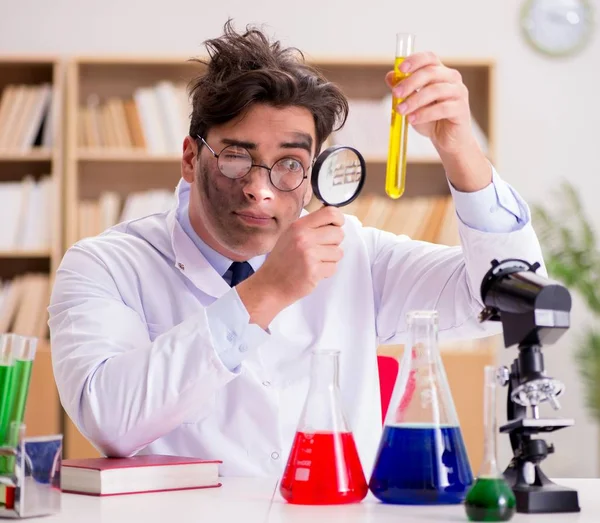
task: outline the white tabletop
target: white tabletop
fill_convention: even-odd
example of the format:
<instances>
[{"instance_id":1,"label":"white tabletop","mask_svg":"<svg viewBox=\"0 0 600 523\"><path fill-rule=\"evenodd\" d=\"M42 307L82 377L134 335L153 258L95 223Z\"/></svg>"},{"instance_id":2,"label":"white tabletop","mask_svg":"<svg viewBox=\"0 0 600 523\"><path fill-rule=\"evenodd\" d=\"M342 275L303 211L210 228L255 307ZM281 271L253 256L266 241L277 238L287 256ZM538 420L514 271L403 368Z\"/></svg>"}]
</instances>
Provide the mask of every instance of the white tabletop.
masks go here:
<instances>
[{"instance_id":1,"label":"white tabletop","mask_svg":"<svg viewBox=\"0 0 600 523\"><path fill-rule=\"evenodd\" d=\"M280 523L319 523L324 522L365 523L399 523L453 522L468 521L463 506L412 506L384 505L369 494L360 504L321 507L288 505L279 494L277 482L270 479L222 478L222 487L215 489L196 490L100 497L70 494L63 494L61 514L41 519L45 523L122 523L141 520L146 523L197 523L201 522ZM578 489L581 513L565 514L515 514L511 522L557 523L600 523L600 479L557 479L555 483Z\"/></svg>"}]
</instances>

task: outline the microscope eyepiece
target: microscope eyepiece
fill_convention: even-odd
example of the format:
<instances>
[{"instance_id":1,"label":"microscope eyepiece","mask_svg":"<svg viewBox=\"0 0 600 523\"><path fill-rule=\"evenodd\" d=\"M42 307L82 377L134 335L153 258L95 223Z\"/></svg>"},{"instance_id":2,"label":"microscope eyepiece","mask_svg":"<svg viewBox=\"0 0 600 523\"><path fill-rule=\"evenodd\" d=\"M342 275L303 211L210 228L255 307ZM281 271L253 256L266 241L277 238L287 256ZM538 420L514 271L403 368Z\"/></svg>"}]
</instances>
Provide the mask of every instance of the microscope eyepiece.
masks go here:
<instances>
[{"instance_id":1,"label":"microscope eyepiece","mask_svg":"<svg viewBox=\"0 0 600 523\"><path fill-rule=\"evenodd\" d=\"M491 268L486 274L481 285L481 298L486 307L481 315L481 320L502 321L506 348L513 345L537 345L553 343L560 337L569 326L569 314L572 303L569 291L559 283L535 273L540 266L539 262L532 264L520 259L508 259L501 262L493 259Z\"/></svg>"}]
</instances>

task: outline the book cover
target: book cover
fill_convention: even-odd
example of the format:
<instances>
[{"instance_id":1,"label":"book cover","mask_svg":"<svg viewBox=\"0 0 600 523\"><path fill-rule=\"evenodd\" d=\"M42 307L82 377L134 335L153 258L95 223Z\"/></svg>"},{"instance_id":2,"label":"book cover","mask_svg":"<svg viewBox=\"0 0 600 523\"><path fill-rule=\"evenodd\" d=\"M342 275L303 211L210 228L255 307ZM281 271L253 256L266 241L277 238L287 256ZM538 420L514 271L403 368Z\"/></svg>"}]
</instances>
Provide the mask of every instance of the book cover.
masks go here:
<instances>
[{"instance_id":1,"label":"book cover","mask_svg":"<svg viewBox=\"0 0 600 523\"><path fill-rule=\"evenodd\" d=\"M223 462L219 460L205 460L198 458L167 455L140 455L126 458L90 458L66 459L62 461L62 468L69 467L91 469L100 471L107 470L124 468L175 465L203 464L214 463L219 464Z\"/></svg>"},{"instance_id":2,"label":"book cover","mask_svg":"<svg viewBox=\"0 0 600 523\"><path fill-rule=\"evenodd\" d=\"M68 459L62 461L61 486L62 492L101 496L169 491L220 487L222 483L218 482L218 466L221 460L207 460L190 457L163 455L142 455L126 458L102 458Z\"/></svg>"}]
</instances>

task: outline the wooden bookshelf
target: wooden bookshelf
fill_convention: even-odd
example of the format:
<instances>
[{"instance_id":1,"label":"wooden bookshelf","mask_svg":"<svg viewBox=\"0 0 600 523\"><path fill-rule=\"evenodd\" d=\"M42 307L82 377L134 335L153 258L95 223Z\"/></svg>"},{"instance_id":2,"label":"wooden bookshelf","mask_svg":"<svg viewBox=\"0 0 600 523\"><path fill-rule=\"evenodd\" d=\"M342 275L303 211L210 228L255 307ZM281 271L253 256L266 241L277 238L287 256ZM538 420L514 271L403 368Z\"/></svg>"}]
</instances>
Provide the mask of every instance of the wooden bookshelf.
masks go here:
<instances>
[{"instance_id":1,"label":"wooden bookshelf","mask_svg":"<svg viewBox=\"0 0 600 523\"><path fill-rule=\"evenodd\" d=\"M63 150L64 78L65 64L56 57L14 56L0 56L0 93L9 85L25 85L36 86L46 83L51 85L51 104L50 111L53 116L50 127L53 141L51 146L36 145L26 150L13 150L0 148L0 181L16 181L29 174L36 178L46 174L51 176L53 183L52 193L53 203L50 219L52 226L52 234L49 255L51 261L50 276L57 268L63 253L62 217L61 213L63 188ZM40 253L31 253L38 257Z\"/></svg>"},{"instance_id":2,"label":"wooden bookshelf","mask_svg":"<svg viewBox=\"0 0 600 523\"><path fill-rule=\"evenodd\" d=\"M97 201L104 192L111 191L119 195L121 202L134 192L155 189L173 190L180 177L181 142L178 149L153 153L142 147L103 145L92 146L87 142L82 143L82 134L90 134L81 109L87 106L101 107L112 99L131 100L139 88L155 86L164 80L176 83L186 83L201 70L201 65L187 61L188 57L165 57L107 56L103 57L76 57L69 62L67 74L65 200L65 249L79 239L81 209L87 203ZM387 142L390 108L383 101L390 93L384 82L385 73L392 67L389 59L355 60L350 58L316 57L309 60L331 80L339 84L351 101L350 124L353 118L352 101L377 104L384 113L380 125L384 127L376 152L364 148L359 139L354 143L345 142L362 151L366 158L368 174L363 193L357 201L368 201L371 207L386 206L388 212L418 198L446 196L450 201L450 193L440 159L434 154L422 154L410 145L405 195L398 201L387 198L384 191ZM490 60L446 59L444 63L459 70L469 90L472 113L486 141L488 158L495 160L495 63ZM65 417L66 456L81 457L98 455L94 448L87 443L70 421ZM398 347L381 348L381 354L397 355ZM458 395L463 403L457 407L460 413L469 412L464 396ZM474 463L478 464L480 449L474 449ZM355 205L349 212L361 211ZM479 386L482 380L476 380L475 387ZM490 347L488 339L482 346ZM461 383L456 376L453 383Z\"/></svg>"},{"instance_id":3,"label":"wooden bookshelf","mask_svg":"<svg viewBox=\"0 0 600 523\"><path fill-rule=\"evenodd\" d=\"M99 57L79 57L70 62L68 72L67 107L66 180L66 245L72 245L80 236L80 202L96 201L104 191L115 191L123 201L132 192L158 188L172 190L180 176L180 148L171 151L154 153L144 148L104 146L99 147L81 146L79 142L84 129L80 117L80 109L93 98L96 104L105 104L112 98L131 99L139 87L151 87L164 80L186 84L201 69L201 65L189 62L186 57L103 56ZM340 85L351 101L356 100L379 103L390 92L382 79L391 66L388 59L362 59L355 61L349 58L316 57L310 61L330 79ZM459 69L469 90L473 116L486 140L489 159L495 159L494 86L495 64L490 60L446 59L446 65ZM421 155L418 150L412 152L409 142L409 154L406 197L449 194L440 160L433 150ZM359 141L343 142L356 147L366 156L368 175L363 194L373 193L383 196L387 142L387 120L390 108L384 105L384 115L378 128L382 130L377 154L372 154ZM346 127L353 123L352 110Z\"/></svg>"},{"instance_id":4,"label":"wooden bookshelf","mask_svg":"<svg viewBox=\"0 0 600 523\"><path fill-rule=\"evenodd\" d=\"M8 152L0 151L0 162L49 162L53 160L53 151L47 148L39 147L34 150L23 152Z\"/></svg>"},{"instance_id":5,"label":"wooden bookshelf","mask_svg":"<svg viewBox=\"0 0 600 523\"><path fill-rule=\"evenodd\" d=\"M62 418L59 400L53 377L48 337L46 309L54 276L63 254L62 216L63 164L64 65L57 57L39 56L0 56L0 190L6 192L8 186L27 187L18 206L11 206L5 193L1 205L3 243L0 249L0 279L2 283L22 281L20 295L12 320L9 325L3 319L0 332L7 331L38 336L40 340L33 369L25 419L27 434L31 436L58 433L62 430ZM38 326L33 330L33 323L29 322L26 331L19 331L27 326L18 319L22 316L35 315ZM47 278L34 288L31 276L37 274ZM42 179L47 181L43 192L38 192L34 200L33 187L40 187ZM33 243L22 244L24 232ZM13 219L14 209L19 209L19 218ZM41 197L46 205L38 206ZM45 237L39 236L43 228ZM30 230L34 222L35 231ZM1 311L6 314L6 306Z\"/></svg>"}]
</instances>

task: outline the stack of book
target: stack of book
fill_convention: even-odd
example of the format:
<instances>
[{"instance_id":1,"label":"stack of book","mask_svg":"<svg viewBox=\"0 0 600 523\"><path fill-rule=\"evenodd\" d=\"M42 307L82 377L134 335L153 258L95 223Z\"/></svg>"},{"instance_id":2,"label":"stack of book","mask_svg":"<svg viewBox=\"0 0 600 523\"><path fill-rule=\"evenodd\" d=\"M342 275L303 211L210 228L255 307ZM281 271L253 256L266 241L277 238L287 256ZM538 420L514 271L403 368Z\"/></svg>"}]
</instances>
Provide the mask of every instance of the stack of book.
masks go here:
<instances>
[{"instance_id":1,"label":"stack of book","mask_svg":"<svg viewBox=\"0 0 600 523\"><path fill-rule=\"evenodd\" d=\"M0 230L0 253L4 251L40 251L49 250L51 246L52 232L53 201L55 200L53 196L54 185L51 176L43 176L37 180L30 176L25 176L22 180L13 182L0 182L0 208L2 212L2 226Z\"/></svg>"},{"instance_id":2,"label":"stack of book","mask_svg":"<svg viewBox=\"0 0 600 523\"><path fill-rule=\"evenodd\" d=\"M386 196L370 193L361 195L349 205L341 209L344 213L356 216L364 226L373 227L390 232L397 235L405 235L416 240L426 241L451 246L456 246L460 244L457 216L451 195L422 196L409 197L393 200ZM311 211L323 205L314 199L306 209Z\"/></svg>"},{"instance_id":3,"label":"stack of book","mask_svg":"<svg viewBox=\"0 0 600 523\"><path fill-rule=\"evenodd\" d=\"M50 84L33 85L17 84L6 86L1 93L0 102L0 151L6 151L24 153L39 145L45 147L52 146L51 120L52 94L52 88Z\"/></svg>"},{"instance_id":4,"label":"stack of book","mask_svg":"<svg viewBox=\"0 0 600 523\"><path fill-rule=\"evenodd\" d=\"M38 273L24 273L10 280L0 281L0 333L9 332L25 336L32 336L45 339L47 332L47 308L50 291L50 282L48 274Z\"/></svg>"},{"instance_id":5,"label":"stack of book","mask_svg":"<svg viewBox=\"0 0 600 523\"><path fill-rule=\"evenodd\" d=\"M90 96L78 110L79 147L97 149L140 150L152 154L180 153L182 141L188 133L191 110L185 84L178 84L168 81L162 81L152 86L136 88L131 98L108 97L105 101L94 95Z\"/></svg>"},{"instance_id":6,"label":"stack of book","mask_svg":"<svg viewBox=\"0 0 600 523\"><path fill-rule=\"evenodd\" d=\"M156 189L154 190L142 191L129 193L124 199L117 193L112 191L103 192L97 200L88 199L79 202L79 239L97 235L116 224L121 222L139 218L171 209L175 204L176 199L174 191Z\"/></svg>"}]
</instances>

